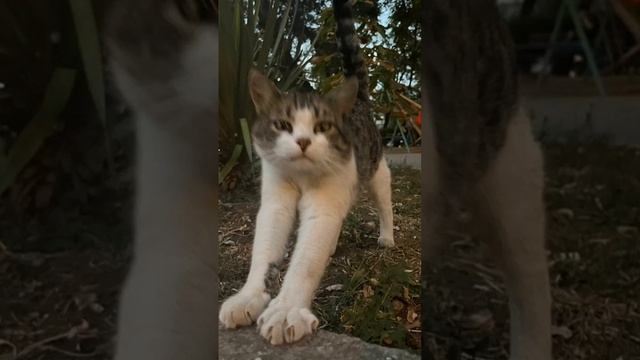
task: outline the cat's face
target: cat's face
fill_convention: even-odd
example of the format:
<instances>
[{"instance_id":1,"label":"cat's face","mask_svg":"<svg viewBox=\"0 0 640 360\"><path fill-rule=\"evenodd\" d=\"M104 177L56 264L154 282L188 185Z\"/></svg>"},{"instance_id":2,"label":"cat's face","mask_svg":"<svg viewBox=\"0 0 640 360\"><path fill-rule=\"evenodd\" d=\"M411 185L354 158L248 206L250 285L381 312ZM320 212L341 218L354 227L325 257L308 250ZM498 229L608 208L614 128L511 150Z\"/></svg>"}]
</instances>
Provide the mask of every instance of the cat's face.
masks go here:
<instances>
[{"instance_id":1,"label":"cat's face","mask_svg":"<svg viewBox=\"0 0 640 360\"><path fill-rule=\"evenodd\" d=\"M350 140L343 130L344 115L350 113L357 95L357 83L355 79L349 80L324 97L311 93L298 93L282 94L268 78L253 69L249 76L250 93L257 111L257 118L254 124L252 134L256 149L261 158L278 167L285 170L315 174L318 173L335 172L350 159L352 152Z\"/></svg>"}]
</instances>

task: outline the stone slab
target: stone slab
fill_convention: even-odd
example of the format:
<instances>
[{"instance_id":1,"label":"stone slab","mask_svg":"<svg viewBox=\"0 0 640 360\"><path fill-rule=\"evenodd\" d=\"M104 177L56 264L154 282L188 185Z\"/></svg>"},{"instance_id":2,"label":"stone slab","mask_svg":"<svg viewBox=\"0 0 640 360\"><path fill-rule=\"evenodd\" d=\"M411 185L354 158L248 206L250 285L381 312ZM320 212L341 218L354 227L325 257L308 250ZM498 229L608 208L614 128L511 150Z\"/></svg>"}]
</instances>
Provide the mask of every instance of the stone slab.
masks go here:
<instances>
[{"instance_id":1,"label":"stone slab","mask_svg":"<svg viewBox=\"0 0 640 360\"><path fill-rule=\"evenodd\" d=\"M277 346L272 346L258 334L255 326L233 330L219 330L219 360L339 360L416 360L421 358L418 354L413 354L403 350L390 348L367 343L357 338L346 335L320 330L313 336L302 339L299 343Z\"/></svg>"}]
</instances>

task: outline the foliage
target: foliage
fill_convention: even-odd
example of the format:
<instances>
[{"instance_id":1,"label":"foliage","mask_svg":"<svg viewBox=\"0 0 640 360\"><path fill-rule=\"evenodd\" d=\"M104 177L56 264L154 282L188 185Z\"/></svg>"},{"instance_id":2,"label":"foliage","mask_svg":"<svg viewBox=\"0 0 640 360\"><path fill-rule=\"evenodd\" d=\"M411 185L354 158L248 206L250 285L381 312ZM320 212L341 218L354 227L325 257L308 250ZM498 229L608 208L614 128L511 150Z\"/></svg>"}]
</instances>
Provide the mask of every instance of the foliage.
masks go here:
<instances>
[{"instance_id":1,"label":"foliage","mask_svg":"<svg viewBox=\"0 0 640 360\"><path fill-rule=\"evenodd\" d=\"M392 132L401 123L401 129L413 131L414 127L407 124L419 111L420 86L418 74L421 44L421 24L417 7L421 5L419 0L381 0L377 2L371 1L358 1L354 6L354 14L357 24L356 32L360 39L367 64L370 78L370 91L377 120L384 123L387 131ZM322 25L319 30L320 38L316 47L317 54L313 61L314 67L312 73L321 93L327 91L341 81L341 57L337 55L335 41L335 24L331 8L327 7L323 12L319 21Z\"/></svg>"},{"instance_id":2,"label":"foliage","mask_svg":"<svg viewBox=\"0 0 640 360\"><path fill-rule=\"evenodd\" d=\"M335 24L330 1L310 2L291 0L284 2L252 0L222 2L220 8L220 44L221 52L220 75L220 146L221 164L225 164L225 171L220 173L221 181L238 162L251 159L251 146L248 132L253 122L253 109L246 84L248 69L254 66L268 74L283 91L293 88L314 89L324 93L338 84L342 77L342 64L335 40ZM418 113L414 103L407 102L400 94L412 99L419 99L420 93L417 71L420 52L420 24L418 12L412 6L419 6L419 0L379 1L360 0L355 3L355 15L359 23L357 33L364 45L363 49L369 70L374 108L380 120L387 114L405 121ZM231 161L238 148L244 148L245 157L237 157ZM380 17L383 9L389 21L382 25ZM243 120L248 125L243 128Z\"/></svg>"},{"instance_id":3,"label":"foliage","mask_svg":"<svg viewBox=\"0 0 640 360\"><path fill-rule=\"evenodd\" d=\"M0 194L8 188L22 169L37 152L46 139L52 134L59 122L57 118L71 98L71 92L76 84L75 70L68 68L70 63L81 63L96 108L104 124L106 117L105 95L100 45L92 2L88 1L69 0L68 7L52 8L48 2L28 1L17 7L10 3L0 2L3 24L3 35L0 39L0 60L8 69L15 70L20 69L19 73L2 72L0 79L0 100L0 112L3 116L3 128L20 134L8 139L11 143L6 156L0 147ZM56 29L50 23L62 22L62 26ZM0 133L0 140L7 141L6 136ZM82 61L69 60L75 58L77 53ZM28 122L24 120L29 116L35 116ZM27 103L22 103L27 92Z\"/></svg>"},{"instance_id":4,"label":"foliage","mask_svg":"<svg viewBox=\"0 0 640 360\"><path fill-rule=\"evenodd\" d=\"M54 131L57 119L67 102L70 96L75 80L76 72L69 69L57 69L54 74L45 95L41 109L22 132L12 147L6 159L0 163L0 193L7 189L13 182L21 170L37 152L42 145L45 139L49 137Z\"/></svg>"},{"instance_id":5,"label":"foliage","mask_svg":"<svg viewBox=\"0 0 640 360\"><path fill-rule=\"evenodd\" d=\"M242 1L224 1L220 2L220 96L220 117L219 136L221 163L225 164L224 171L220 175L220 181L239 160L238 156L233 157L244 144L246 159L252 159L249 129L253 121L253 107L248 93L247 76L250 67L255 67L274 79L282 91L298 85L302 82L305 67L310 60L303 45L304 41L309 41L303 27L301 32L299 22L306 3L300 0L276 1L244 0Z\"/></svg>"},{"instance_id":6,"label":"foliage","mask_svg":"<svg viewBox=\"0 0 640 360\"><path fill-rule=\"evenodd\" d=\"M107 116L105 91L104 70L102 59L101 47L94 9L91 1L83 0L69 0L69 3L75 27L75 32L82 61L82 65L89 90L95 107L102 124L108 164L112 176L114 172L113 156L107 130Z\"/></svg>"},{"instance_id":7,"label":"foliage","mask_svg":"<svg viewBox=\"0 0 640 360\"><path fill-rule=\"evenodd\" d=\"M410 274L406 272L407 264L385 264L378 277L372 279L369 271L363 268L357 271L345 283L345 298L355 299L352 305L344 310L341 317L342 326L350 333L366 341L384 345L392 345L398 347L407 347L408 328L401 324L407 315L416 317L413 321L417 320L417 314L406 308L405 304L411 304L412 298L419 295L419 286L411 278Z\"/></svg>"}]
</instances>

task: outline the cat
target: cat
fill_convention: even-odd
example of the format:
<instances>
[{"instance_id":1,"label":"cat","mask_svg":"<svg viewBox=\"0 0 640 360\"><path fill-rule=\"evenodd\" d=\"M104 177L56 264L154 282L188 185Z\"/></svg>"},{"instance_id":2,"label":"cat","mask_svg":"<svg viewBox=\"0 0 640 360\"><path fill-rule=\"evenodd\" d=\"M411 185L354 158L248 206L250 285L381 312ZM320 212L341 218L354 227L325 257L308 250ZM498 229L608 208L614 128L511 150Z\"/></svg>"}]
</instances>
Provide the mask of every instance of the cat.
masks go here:
<instances>
[{"instance_id":1,"label":"cat","mask_svg":"<svg viewBox=\"0 0 640 360\"><path fill-rule=\"evenodd\" d=\"M429 0L422 3L425 22L423 60L423 96L426 119L423 123L423 226L426 242L423 248L424 266L434 259L446 241L448 231L469 225L494 248L492 254L504 271L510 311L510 359L551 359L551 297L545 247L545 208L543 200L544 176L541 148L534 140L529 119L519 107L515 53L510 35L500 16L494 0ZM471 214L465 222L459 214Z\"/></svg>"},{"instance_id":2,"label":"cat","mask_svg":"<svg viewBox=\"0 0 640 360\"><path fill-rule=\"evenodd\" d=\"M134 112L137 128L136 190L134 255L120 299L115 355L116 360L151 360L172 359L211 360L217 355L217 290L216 201L217 167L215 123L218 115L218 61L217 2L202 0L126 0L118 3L112 10L108 20L106 39L110 57L110 67L122 95Z\"/></svg>"},{"instance_id":3,"label":"cat","mask_svg":"<svg viewBox=\"0 0 640 360\"><path fill-rule=\"evenodd\" d=\"M382 153L381 137L371 115L366 65L359 48L358 38L355 33L351 5L349 0L334 0L333 5L337 28L336 35L343 58L346 81L324 96L313 93L292 92L284 94L266 77L256 70L251 70L249 76L250 94L256 109L257 118L252 130L255 149L261 160L261 204L257 217L250 269L245 285L221 305L219 321L227 328L249 325L256 321L260 334L272 344L292 343L314 332L319 322L310 309L312 299L331 256L335 251L343 221L355 200L360 186L367 186L378 208L380 221L379 245L389 247L394 245L390 171ZM300 225L294 251L279 294L272 300L266 289L266 276L270 267L282 261L287 241L296 216L299 212Z\"/></svg>"}]
</instances>

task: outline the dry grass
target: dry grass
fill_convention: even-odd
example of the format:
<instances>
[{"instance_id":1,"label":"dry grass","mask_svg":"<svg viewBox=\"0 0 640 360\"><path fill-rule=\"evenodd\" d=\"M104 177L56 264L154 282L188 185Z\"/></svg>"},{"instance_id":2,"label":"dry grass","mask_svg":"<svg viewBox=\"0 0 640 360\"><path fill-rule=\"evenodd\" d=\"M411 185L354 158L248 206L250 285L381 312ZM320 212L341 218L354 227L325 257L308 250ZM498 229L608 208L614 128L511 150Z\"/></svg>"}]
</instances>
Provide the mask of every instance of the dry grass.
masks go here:
<instances>
[{"instance_id":1,"label":"dry grass","mask_svg":"<svg viewBox=\"0 0 640 360\"><path fill-rule=\"evenodd\" d=\"M554 145L546 147L548 232L547 237L553 300L553 338L555 359L640 359L640 306L638 302L640 291L640 252L638 227L640 223L640 150L595 144L588 146ZM451 246L453 256L442 265L426 274L429 306L425 308L432 322L424 326L428 341L427 345L437 359L506 359L508 346L508 313L501 275L490 266L491 260L472 239L464 239Z\"/></svg>"},{"instance_id":2,"label":"dry grass","mask_svg":"<svg viewBox=\"0 0 640 360\"><path fill-rule=\"evenodd\" d=\"M418 170L394 169L393 185L395 217L395 238L397 246L391 249L382 249L377 246L378 226L377 214L365 194L345 221L339 244L316 295L313 309L321 321L321 327L332 331L352 333L368 341L399 347L419 349L420 333L420 306L418 282L420 275L420 187ZM254 232L253 222L258 209L258 199L254 188L245 193L228 194L221 206L222 220L219 232L221 281L220 299L224 299L241 287L249 269L252 236ZM281 269L286 270L286 260Z\"/></svg>"}]
</instances>

